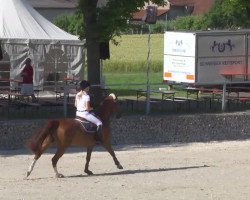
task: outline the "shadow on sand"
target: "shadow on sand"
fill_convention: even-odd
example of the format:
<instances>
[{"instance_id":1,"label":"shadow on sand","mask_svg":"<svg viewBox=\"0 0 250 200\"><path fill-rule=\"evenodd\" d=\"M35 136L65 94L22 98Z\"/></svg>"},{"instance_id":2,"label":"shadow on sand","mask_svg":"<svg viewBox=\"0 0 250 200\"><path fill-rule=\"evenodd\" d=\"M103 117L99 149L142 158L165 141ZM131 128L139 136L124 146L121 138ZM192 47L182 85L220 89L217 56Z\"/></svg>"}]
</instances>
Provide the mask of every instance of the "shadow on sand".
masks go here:
<instances>
[{"instance_id":1,"label":"shadow on sand","mask_svg":"<svg viewBox=\"0 0 250 200\"><path fill-rule=\"evenodd\" d=\"M126 170L115 172L108 173L96 174L91 175L92 176L110 176L127 175L139 174L150 173L164 172L171 171L186 170L193 169L206 168L211 167L207 165L203 165L201 166L191 166L187 167L171 168L167 168L149 169L131 170ZM72 176L65 176L65 178L69 178L86 177L90 175L87 175L74 175Z\"/></svg>"},{"instance_id":2,"label":"shadow on sand","mask_svg":"<svg viewBox=\"0 0 250 200\"><path fill-rule=\"evenodd\" d=\"M78 178L89 177L89 176L93 177L112 176L129 175L139 174L152 173L164 172L173 171L185 170L196 169L206 168L211 167L207 165L203 165L201 166L191 166L185 167L171 168L167 168L149 169L131 170L124 170L116 172L104 173L90 175L84 174L77 175L65 176L64 178L68 179L71 178ZM40 178L26 178L24 179L32 181L36 180L53 179L55 179L52 177L44 177Z\"/></svg>"}]
</instances>

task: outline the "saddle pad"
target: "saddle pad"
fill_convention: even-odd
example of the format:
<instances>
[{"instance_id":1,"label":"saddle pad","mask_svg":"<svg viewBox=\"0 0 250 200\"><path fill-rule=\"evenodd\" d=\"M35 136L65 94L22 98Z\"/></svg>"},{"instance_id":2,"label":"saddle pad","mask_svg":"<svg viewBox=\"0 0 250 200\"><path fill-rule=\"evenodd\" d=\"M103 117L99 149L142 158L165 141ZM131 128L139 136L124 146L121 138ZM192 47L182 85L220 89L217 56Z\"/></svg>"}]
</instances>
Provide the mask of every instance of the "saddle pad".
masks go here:
<instances>
[{"instance_id":1,"label":"saddle pad","mask_svg":"<svg viewBox=\"0 0 250 200\"><path fill-rule=\"evenodd\" d=\"M85 131L91 133L95 133L97 130L96 126L92 123L87 121L82 120L77 118L74 119L78 121L79 121L83 127Z\"/></svg>"}]
</instances>

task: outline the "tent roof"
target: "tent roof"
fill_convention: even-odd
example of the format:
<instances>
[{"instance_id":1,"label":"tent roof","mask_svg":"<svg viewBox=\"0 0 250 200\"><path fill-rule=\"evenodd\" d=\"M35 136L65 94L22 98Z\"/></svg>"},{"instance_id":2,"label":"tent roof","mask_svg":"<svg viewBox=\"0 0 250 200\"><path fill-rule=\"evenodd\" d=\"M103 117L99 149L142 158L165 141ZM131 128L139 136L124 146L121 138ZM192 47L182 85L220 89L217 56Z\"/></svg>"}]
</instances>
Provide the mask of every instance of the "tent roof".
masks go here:
<instances>
[{"instance_id":1,"label":"tent roof","mask_svg":"<svg viewBox=\"0 0 250 200\"><path fill-rule=\"evenodd\" d=\"M78 40L77 37L66 32L56 26L50 22L41 15L29 4L28 4L26 0L0 0L0 38L5 39L26 39L49 40Z\"/></svg>"}]
</instances>

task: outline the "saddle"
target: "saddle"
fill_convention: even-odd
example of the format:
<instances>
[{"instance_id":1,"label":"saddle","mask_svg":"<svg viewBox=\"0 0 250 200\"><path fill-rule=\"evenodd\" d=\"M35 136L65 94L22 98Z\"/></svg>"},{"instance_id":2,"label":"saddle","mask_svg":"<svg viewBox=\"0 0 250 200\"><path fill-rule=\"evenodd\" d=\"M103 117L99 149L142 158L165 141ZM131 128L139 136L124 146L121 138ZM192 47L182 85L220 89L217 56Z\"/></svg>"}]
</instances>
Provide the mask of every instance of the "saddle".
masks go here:
<instances>
[{"instance_id":1,"label":"saddle","mask_svg":"<svg viewBox=\"0 0 250 200\"><path fill-rule=\"evenodd\" d=\"M76 116L75 119L76 120L80 122L86 132L92 133L96 133L97 129L97 126L91 122L90 122L83 118L78 116Z\"/></svg>"}]
</instances>

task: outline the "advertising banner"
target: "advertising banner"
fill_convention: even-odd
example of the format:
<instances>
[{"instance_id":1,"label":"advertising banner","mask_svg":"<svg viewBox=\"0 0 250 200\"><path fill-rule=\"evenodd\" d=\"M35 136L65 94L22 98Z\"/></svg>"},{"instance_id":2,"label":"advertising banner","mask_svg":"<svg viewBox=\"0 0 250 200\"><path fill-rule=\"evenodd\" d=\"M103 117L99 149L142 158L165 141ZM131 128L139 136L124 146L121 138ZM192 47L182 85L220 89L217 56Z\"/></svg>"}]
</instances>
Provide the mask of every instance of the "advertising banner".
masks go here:
<instances>
[{"instance_id":1,"label":"advertising banner","mask_svg":"<svg viewBox=\"0 0 250 200\"><path fill-rule=\"evenodd\" d=\"M242 82L246 81L246 73L250 73L250 31L246 30L238 30L234 31L208 31L186 32L175 32L167 31L164 35L164 57L163 78L165 81L169 81L186 83L209 84L221 84L225 82L225 80L232 82ZM230 80L227 78L230 76Z\"/></svg>"},{"instance_id":2,"label":"advertising banner","mask_svg":"<svg viewBox=\"0 0 250 200\"><path fill-rule=\"evenodd\" d=\"M164 68L163 77L165 81L185 82L190 83L194 83L195 81L195 35L192 33L182 33L170 32L166 32L164 36Z\"/></svg>"}]
</instances>

